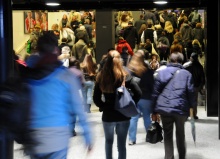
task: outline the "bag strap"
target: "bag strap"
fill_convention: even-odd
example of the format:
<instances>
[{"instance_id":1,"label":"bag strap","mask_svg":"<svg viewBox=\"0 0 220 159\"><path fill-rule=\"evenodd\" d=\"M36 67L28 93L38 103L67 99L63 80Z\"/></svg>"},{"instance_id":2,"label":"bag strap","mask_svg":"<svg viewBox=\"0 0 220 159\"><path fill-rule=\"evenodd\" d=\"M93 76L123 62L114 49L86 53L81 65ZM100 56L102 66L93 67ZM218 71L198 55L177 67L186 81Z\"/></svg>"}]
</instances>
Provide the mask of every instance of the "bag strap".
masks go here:
<instances>
[{"instance_id":1,"label":"bag strap","mask_svg":"<svg viewBox=\"0 0 220 159\"><path fill-rule=\"evenodd\" d=\"M177 69L173 75L168 81L166 85L164 87L161 92L162 93L165 87L168 85L175 75L180 69Z\"/></svg>"},{"instance_id":2,"label":"bag strap","mask_svg":"<svg viewBox=\"0 0 220 159\"><path fill-rule=\"evenodd\" d=\"M123 81L121 85L122 86L126 87L125 86L125 77L126 79L125 75L123 78Z\"/></svg>"}]
</instances>

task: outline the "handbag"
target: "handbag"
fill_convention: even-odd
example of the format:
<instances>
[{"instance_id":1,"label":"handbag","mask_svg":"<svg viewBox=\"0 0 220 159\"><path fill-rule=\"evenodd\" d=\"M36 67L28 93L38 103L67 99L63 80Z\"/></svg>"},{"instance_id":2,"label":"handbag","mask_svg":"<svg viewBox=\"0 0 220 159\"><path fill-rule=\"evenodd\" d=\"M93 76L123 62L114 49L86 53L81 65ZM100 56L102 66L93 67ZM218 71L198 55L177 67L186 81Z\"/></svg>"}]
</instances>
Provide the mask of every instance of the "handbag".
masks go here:
<instances>
[{"instance_id":1,"label":"handbag","mask_svg":"<svg viewBox=\"0 0 220 159\"><path fill-rule=\"evenodd\" d=\"M163 129L161 125L160 126L159 122L155 121L156 122L152 122L150 126L148 128L146 138L146 142L147 142L154 144L160 142L163 140Z\"/></svg>"},{"instance_id":2,"label":"handbag","mask_svg":"<svg viewBox=\"0 0 220 159\"><path fill-rule=\"evenodd\" d=\"M116 90L115 105L115 109L125 116L128 117L132 117L138 115L140 112L136 105L136 104L132 98L131 94L130 93L124 85L123 84L118 88Z\"/></svg>"}]
</instances>

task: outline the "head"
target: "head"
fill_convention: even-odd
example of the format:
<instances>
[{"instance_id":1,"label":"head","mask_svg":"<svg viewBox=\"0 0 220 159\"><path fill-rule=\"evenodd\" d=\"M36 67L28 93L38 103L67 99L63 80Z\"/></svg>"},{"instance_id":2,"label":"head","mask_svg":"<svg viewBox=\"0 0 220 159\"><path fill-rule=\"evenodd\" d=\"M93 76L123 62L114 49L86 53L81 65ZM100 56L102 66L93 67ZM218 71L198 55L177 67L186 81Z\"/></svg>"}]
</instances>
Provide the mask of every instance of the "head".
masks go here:
<instances>
[{"instance_id":1,"label":"head","mask_svg":"<svg viewBox=\"0 0 220 159\"><path fill-rule=\"evenodd\" d=\"M80 65L81 68L86 70L87 71L89 75L95 75L96 73L97 66L96 63L95 64L92 58L92 55L88 54L86 54L83 61Z\"/></svg>"},{"instance_id":2,"label":"head","mask_svg":"<svg viewBox=\"0 0 220 159\"><path fill-rule=\"evenodd\" d=\"M174 41L170 48L170 54L173 53L178 53L178 52L182 53L183 49L183 46L182 45L177 42L179 41L175 41L175 44Z\"/></svg>"},{"instance_id":3,"label":"head","mask_svg":"<svg viewBox=\"0 0 220 159\"><path fill-rule=\"evenodd\" d=\"M79 40L80 39L84 40L85 35L86 35L84 31L82 30L81 30L77 32L76 36Z\"/></svg>"},{"instance_id":4,"label":"head","mask_svg":"<svg viewBox=\"0 0 220 159\"><path fill-rule=\"evenodd\" d=\"M171 63L178 63L182 64L182 63L184 59L184 58L183 54L179 52L174 52L176 53L171 53L169 57L170 64Z\"/></svg>"},{"instance_id":5,"label":"head","mask_svg":"<svg viewBox=\"0 0 220 159\"><path fill-rule=\"evenodd\" d=\"M158 60L158 56L156 54L152 54L151 57L152 60L156 60L157 61Z\"/></svg>"},{"instance_id":6,"label":"head","mask_svg":"<svg viewBox=\"0 0 220 159\"><path fill-rule=\"evenodd\" d=\"M193 61L198 61L198 54L194 52L193 52L190 57L190 60Z\"/></svg>"},{"instance_id":7,"label":"head","mask_svg":"<svg viewBox=\"0 0 220 159\"><path fill-rule=\"evenodd\" d=\"M128 24L128 26L133 26L133 22L131 21L129 21Z\"/></svg>"},{"instance_id":8,"label":"head","mask_svg":"<svg viewBox=\"0 0 220 159\"><path fill-rule=\"evenodd\" d=\"M115 91L115 87L118 87L121 83L126 75L127 75L127 73L124 69L123 66L123 62L122 64L120 53L116 50L111 50L107 55L104 65L102 69L97 76L97 82L99 82L100 86L100 90L101 88L102 92L107 92L112 93Z\"/></svg>"},{"instance_id":9,"label":"head","mask_svg":"<svg viewBox=\"0 0 220 159\"><path fill-rule=\"evenodd\" d=\"M63 14L62 20L63 19L67 19L67 17L68 19L67 14Z\"/></svg>"},{"instance_id":10,"label":"head","mask_svg":"<svg viewBox=\"0 0 220 159\"><path fill-rule=\"evenodd\" d=\"M128 68L138 76L141 77L142 75L147 69L146 65L144 61L144 57L143 53L141 53L139 52L141 51L137 52L132 56L131 60L128 65Z\"/></svg>"},{"instance_id":11,"label":"head","mask_svg":"<svg viewBox=\"0 0 220 159\"><path fill-rule=\"evenodd\" d=\"M55 23L55 24L52 25L51 29L54 30L58 30L59 26L59 25Z\"/></svg>"},{"instance_id":12,"label":"head","mask_svg":"<svg viewBox=\"0 0 220 159\"><path fill-rule=\"evenodd\" d=\"M143 19L144 17L144 15L142 14L140 14L140 19Z\"/></svg>"},{"instance_id":13,"label":"head","mask_svg":"<svg viewBox=\"0 0 220 159\"><path fill-rule=\"evenodd\" d=\"M58 46L58 42L57 37L53 34L49 32L44 33L42 36L40 36L37 42L37 50L38 50L40 55L51 54L55 54L57 50Z\"/></svg>"},{"instance_id":14,"label":"head","mask_svg":"<svg viewBox=\"0 0 220 159\"><path fill-rule=\"evenodd\" d=\"M88 18L86 18L84 22L86 24L90 24L90 19Z\"/></svg>"},{"instance_id":15,"label":"head","mask_svg":"<svg viewBox=\"0 0 220 159\"><path fill-rule=\"evenodd\" d=\"M142 24L138 32L139 35L143 33L143 31L147 29L147 25L145 24L146 23Z\"/></svg>"},{"instance_id":16,"label":"head","mask_svg":"<svg viewBox=\"0 0 220 159\"><path fill-rule=\"evenodd\" d=\"M41 28L40 25L36 24L34 27L34 31L40 32Z\"/></svg>"},{"instance_id":17,"label":"head","mask_svg":"<svg viewBox=\"0 0 220 159\"><path fill-rule=\"evenodd\" d=\"M198 22L197 24L196 22L196 28L202 28L202 23Z\"/></svg>"},{"instance_id":18,"label":"head","mask_svg":"<svg viewBox=\"0 0 220 159\"><path fill-rule=\"evenodd\" d=\"M150 54L148 50L144 49L139 49L139 51L138 49L136 53L140 53L144 56L144 60L148 60L150 56Z\"/></svg>"},{"instance_id":19,"label":"head","mask_svg":"<svg viewBox=\"0 0 220 159\"><path fill-rule=\"evenodd\" d=\"M69 67L74 67L80 70L80 64L79 60L78 60L74 57L70 57L69 62Z\"/></svg>"}]
</instances>

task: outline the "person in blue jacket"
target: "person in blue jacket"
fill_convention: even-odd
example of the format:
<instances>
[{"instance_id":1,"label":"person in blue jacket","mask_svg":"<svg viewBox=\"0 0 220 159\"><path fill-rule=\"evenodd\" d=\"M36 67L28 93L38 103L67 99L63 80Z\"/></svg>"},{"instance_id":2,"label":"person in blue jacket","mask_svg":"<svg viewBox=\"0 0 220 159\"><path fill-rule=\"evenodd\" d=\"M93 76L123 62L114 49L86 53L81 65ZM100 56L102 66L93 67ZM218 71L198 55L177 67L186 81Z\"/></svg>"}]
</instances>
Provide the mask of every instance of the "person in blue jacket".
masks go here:
<instances>
[{"instance_id":1,"label":"person in blue jacket","mask_svg":"<svg viewBox=\"0 0 220 159\"><path fill-rule=\"evenodd\" d=\"M164 132L164 136L165 158L163 159L174 159L173 133L174 125L175 123L176 137L176 141L179 157L179 159L186 159L186 153L185 130L185 122L189 115L193 118L192 108L196 102L194 96L194 86L192 76L190 72L184 69L182 65L183 59L183 54L179 52L174 52L171 48L171 53L169 59L170 60L166 67L158 71L155 75L155 79L154 88L152 96L152 100L153 104L154 112L152 115L152 120L155 121L157 117L157 113L159 113L161 117Z\"/></svg>"},{"instance_id":2,"label":"person in blue jacket","mask_svg":"<svg viewBox=\"0 0 220 159\"><path fill-rule=\"evenodd\" d=\"M58 42L56 37L52 34L46 33L38 39L37 45L37 49L39 53L39 57L32 67L28 71L26 78L31 90L31 106L30 123L29 127L31 130L29 133L31 140L35 141L35 144L26 146L26 150L31 159L66 159L68 150L69 140L72 136L71 123L72 118L77 114L79 125L82 127L86 145L90 150L92 146L92 139L90 126L87 120L87 117L83 109L83 99L81 95L81 85L75 74L70 71L69 69L64 67L57 57Z\"/></svg>"}]
</instances>

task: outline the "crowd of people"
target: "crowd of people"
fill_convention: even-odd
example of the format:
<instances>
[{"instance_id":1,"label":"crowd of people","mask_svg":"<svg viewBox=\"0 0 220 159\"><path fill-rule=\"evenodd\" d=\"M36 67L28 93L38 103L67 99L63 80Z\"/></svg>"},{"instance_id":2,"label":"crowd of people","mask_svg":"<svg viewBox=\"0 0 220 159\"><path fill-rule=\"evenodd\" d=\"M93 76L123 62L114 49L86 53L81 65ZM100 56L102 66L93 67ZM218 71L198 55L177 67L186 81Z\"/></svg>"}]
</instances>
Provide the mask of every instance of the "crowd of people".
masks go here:
<instances>
[{"instance_id":1,"label":"crowd of people","mask_svg":"<svg viewBox=\"0 0 220 159\"><path fill-rule=\"evenodd\" d=\"M177 147L180 159L185 159L186 155L185 128L185 122L188 117L198 119L197 112L197 102L198 94L203 88L205 84L205 77L204 68L197 59L203 55L204 49L200 43L205 39L202 34L200 39L198 33L205 34L195 29L201 29L201 19L196 21L193 15L187 16L183 11L178 19L172 12L165 11L162 13L156 14L146 10L145 14L140 14L140 20L133 20L131 12L118 12L117 16L116 35L118 39L115 48L110 48L100 61L96 63L95 56L95 49L90 30L86 25L91 25L91 19L90 15L85 13L85 18L83 22L77 21L77 13L73 14L71 23L65 14L59 24L59 28L62 34L62 43L58 44L57 36L52 32L46 32L37 38L34 52L28 58L26 62L26 69L25 77L31 89L32 101L32 106L30 128L32 129L31 136L38 143L27 147L27 151L31 158L36 159L45 158L49 159L60 158L66 158L68 149L68 142L70 137L76 136L75 127L76 123L80 124L82 128L86 146L91 150L93 146L93 140L90 126L87 117L87 113L91 113L91 105L94 103L102 114L102 120L105 139L105 159L112 159L113 154L112 149L114 138L114 132L117 136L118 159L126 159L126 141L128 137L130 146L135 145L137 141L136 137L139 117L143 117L144 125L146 132L152 121L156 121L161 118L164 134L164 139L165 159L170 159L174 158L173 134L175 124L176 130ZM115 109L114 105L116 89L125 82L125 86L131 91L132 97L141 113L136 116L132 117L126 117ZM74 42L70 45L69 37L73 40L74 35ZM189 44L193 45L190 53ZM181 17L186 17L182 22ZM157 46L160 41L161 47ZM71 38L70 32L73 33Z\"/></svg>"}]
</instances>

